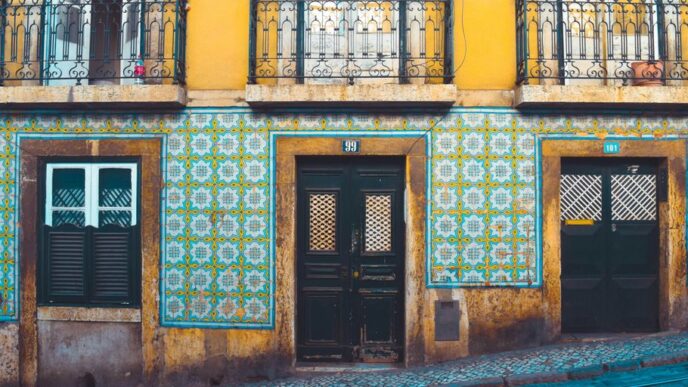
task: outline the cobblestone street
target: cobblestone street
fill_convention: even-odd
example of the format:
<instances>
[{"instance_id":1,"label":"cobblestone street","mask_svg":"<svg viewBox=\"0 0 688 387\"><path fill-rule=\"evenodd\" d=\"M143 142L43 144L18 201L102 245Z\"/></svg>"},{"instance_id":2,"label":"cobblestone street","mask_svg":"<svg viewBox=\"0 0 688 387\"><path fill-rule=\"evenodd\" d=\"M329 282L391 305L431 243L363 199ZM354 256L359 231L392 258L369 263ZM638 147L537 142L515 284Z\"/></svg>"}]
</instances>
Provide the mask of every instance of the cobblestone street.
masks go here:
<instances>
[{"instance_id":1,"label":"cobblestone street","mask_svg":"<svg viewBox=\"0 0 688 387\"><path fill-rule=\"evenodd\" d=\"M604 386L627 387L645 387L654 386L671 387L688 386L688 363L672 364L672 365L647 368L626 372L615 372L607 373L602 376L592 379L576 381L563 382L552 385L551 383L536 385L538 387L550 386L557 387L599 387Z\"/></svg>"},{"instance_id":2,"label":"cobblestone street","mask_svg":"<svg viewBox=\"0 0 688 387\"><path fill-rule=\"evenodd\" d=\"M669 363L671 358L675 364L688 354L688 333L683 332L600 341L575 342L466 358L430 366L398 370L390 370L375 372L343 372L327 374L308 374L254 385L277 386L418 386L452 384L495 378L492 382L498 384L500 378L514 382L525 383L529 376L539 375L550 378L541 382L554 382L568 379L600 376L605 368L615 371L631 371L640 367L650 367Z\"/></svg>"}]
</instances>

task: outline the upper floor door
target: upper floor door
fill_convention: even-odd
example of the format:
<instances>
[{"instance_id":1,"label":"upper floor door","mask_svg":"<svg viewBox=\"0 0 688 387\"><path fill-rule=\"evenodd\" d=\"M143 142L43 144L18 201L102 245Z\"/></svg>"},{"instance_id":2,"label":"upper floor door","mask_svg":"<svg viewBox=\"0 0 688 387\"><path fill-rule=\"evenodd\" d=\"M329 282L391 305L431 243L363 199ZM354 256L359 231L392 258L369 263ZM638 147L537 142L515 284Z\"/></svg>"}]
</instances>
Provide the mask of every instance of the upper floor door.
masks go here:
<instances>
[{"instance_id":1,"label":"upper floor door","mask_svg":"<svg viewBox=\"0 0 688 387\"><path fill-rule=\"evenodd\" d=\"M134 70L140 55L142 2L137 0L49 0L45 6L44 17L45 23L43 41L43 72L46 85L128 84L134 82Z\"/></svg>"}]
</instances>

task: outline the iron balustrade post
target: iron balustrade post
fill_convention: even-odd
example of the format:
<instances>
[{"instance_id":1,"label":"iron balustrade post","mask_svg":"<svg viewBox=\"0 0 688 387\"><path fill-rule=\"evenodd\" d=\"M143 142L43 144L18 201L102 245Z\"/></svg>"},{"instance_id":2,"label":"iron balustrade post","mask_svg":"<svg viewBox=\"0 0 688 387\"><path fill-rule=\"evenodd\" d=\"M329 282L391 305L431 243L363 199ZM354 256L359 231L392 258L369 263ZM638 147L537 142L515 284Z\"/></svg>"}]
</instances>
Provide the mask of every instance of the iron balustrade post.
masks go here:
<instances>
[{"instance_id":1,"label":"iron balustrade post","mask_svg":"<svg viewBox=\"0 0 688 387\"><path fill-rule=\"evenodd\" d=\"M2 0L0 3L0 86L4 86L5 72L6 67L5 63L5 59L6 39L5 34L7 15L7 11L8 5L6 0Z\"/></svg>"},{"instance_id":2,"label":"iron balustrade post","mask_svg":"<svg viewBox=\"0 0 688 387\"><path fill-rule=\"evenodd\" d=\"M405 84L409 83L406 65L408 52L407 45L407 0L398 0L398 14L399 12L398 20L399 24L398 28L399 34L399 54L398 52L399 60L399 84Z\"/></svg>"},{"instance_id":3,"label":"iron balustrade post","mask_svg":"<svg viewBox=\"0 0 688 387\"><path fill-rule=\"evenodd\" d=\"M563 0L557 0L556 11L557 40L556 47L557 53L558 73L559 83L564 86L566 79L565 59L564 42L564 36L566 25L563 19ZM544 42L538 42L538 44L544 44Z\"/></svg>"},{"instance_id":4,"label":"iron balustrade post","mask_svg":"<svg viewBox=\"0 0 688 387\"><path fill-rule=\"evenodd\" d=\"M666 36L665 19L665 12L662 0L656 0L655 8L657 13L656 20L657 26L654 32L657 34L657 52L659 59L663 64L661 71L662 84L666 84L666 80L667 76L666 72L668 57L666 43L668 40ZM653 55L652 51L650 54Z\"/></svg>"},{"instance_id":5,"label":"iron balustrade post","mask_svg":"<svg viewBox=\"0 0 688 387\"><path fill-rule=\"evenodd\" d=\"M187 6L187 0L180 0L177 5L178 8L175 13L177 18L175 25L175 44L173 57L174 67L174 82L180 84L185 84L186 68L185 69L186 59L186 28Z\"/></svg>"},{"instance_id":6,"label":"iron balustrade post","mask_svg":"<svg viewBox=\"0 0 688 387\"><path fill-rule=\"evenodd\" d=\"M145 63L146 31L145 21L146 11L145 12L146 0L140 0L139 21L138 29L139 37L138 58L136 58L137 62L139 58ZM178 20L175 20L175 30L178 24ZM178 14L178 10L175 10L175 18ZM179 0L177 0L177 5L178 7ZM164 7L163 10L164 13Z\"/></svg>"},{"instance_id":7,"label":"iron balustrade post","mask_svg":"<svg viewBox=\"0 0 688 387\"><path fill-rule=\"evenodd\" d=\"M39 83L42 85L49 80L49 65L47 70L45 61L49 60L50 55L47 51L49 46L46 42L46 36L47 32L52 33L48 28L48 23L46 20L46 11L51 8L48 4L51 0L47 0L40 5L40 30L38 42L38 51L37 56L39 68Z\"/></svg>"},{"instance_id":8,"label":"iron balustrade post","mask_svg":"<svg viewBox=\"0 0 688 387\"><path fill-rule=\"evenodd\" d=\"M256 57L257 53L257 26L256 28L257 20L257 13L256 0L249 0L249 44L248 77L247 84L256 84L256 71L257 61Z\"/></svg>"},{"instance_id":9,"label":"iron balustrade post","mask_svg":"<svg viewBox=\"0 0 688 387\"><path fill-rule=\"evenodd\" d=\"M517 32L516 30L517 42L517 56L516 60L517 69L519 69L517 76L517 83L522 84L529 84L528 69L529 51L528 41L529 37L529 33L527 19L527 0L518 0L518 5L516 13L516 24Z\"/></svg>"},{"instance_id":10,"label":"iron balustrade post","mask_svg":"<svg viewBox=\"0 0 688 387\"><path fill-rule=\"evenodd\" d=\"M296 44L297 48L296 67L296 82L299 84L303 84L305 75L305 43L306 21L306 13L305 0L292 0L297 2L297 29Z\"/></svg>"},{"instance_id":11,"label":"iron balustrade post","mask_svg":"<svg viewBox=\"0 0 688 387\"><path fill-rule=\"evenodd\" d=\"M444 15L445 30L444 35L444 84L451 84L454 79L454 60L453 56L454 52L453 47L453 23L454 19L453 6L453 0L447 0L445 4Z\"/></svg>"}]
</instances>

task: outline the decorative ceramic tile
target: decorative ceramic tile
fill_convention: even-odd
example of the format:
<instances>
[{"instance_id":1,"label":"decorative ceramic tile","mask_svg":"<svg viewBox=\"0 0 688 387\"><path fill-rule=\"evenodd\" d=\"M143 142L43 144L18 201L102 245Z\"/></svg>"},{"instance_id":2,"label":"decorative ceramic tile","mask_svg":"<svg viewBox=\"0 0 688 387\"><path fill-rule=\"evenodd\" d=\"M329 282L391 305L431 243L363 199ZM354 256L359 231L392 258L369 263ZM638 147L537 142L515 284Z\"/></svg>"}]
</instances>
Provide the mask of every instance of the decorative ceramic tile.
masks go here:
<instances>
[{"instance_id":1,"label":"decorative ceramic tile","mask_svg":"<svg viewBox=\"0 0 688 387\"><path fill-rule=\"evenodd\" d=\"M383 136L430 131L431 143L428 257L429 286L541 286L538 237L537 188L537 138L544 136L579 136L597 138L613 135L678 136L677 128L686 128L686 117L633 117L629 115L528 115L510 110L457 109L442 114L374 115L334 112L330 114L268 114L228 108L215 111L189 109L178 113L124 114L71 113L57 114L20 113L0 115L0 246L0 320L16 320L18 307L17 272L19 258L16 244L18 200L17 143L27 137L54 138L132 138L156 136L164 138L164 182L162 224L161 320L164 325L235 328L272 328L274 320L275 260L270 237L271 211L274 187L270 187L269 133L279 131L336 131L354 136L361 131L378 132Z\"/></svg>"}]
</instances>

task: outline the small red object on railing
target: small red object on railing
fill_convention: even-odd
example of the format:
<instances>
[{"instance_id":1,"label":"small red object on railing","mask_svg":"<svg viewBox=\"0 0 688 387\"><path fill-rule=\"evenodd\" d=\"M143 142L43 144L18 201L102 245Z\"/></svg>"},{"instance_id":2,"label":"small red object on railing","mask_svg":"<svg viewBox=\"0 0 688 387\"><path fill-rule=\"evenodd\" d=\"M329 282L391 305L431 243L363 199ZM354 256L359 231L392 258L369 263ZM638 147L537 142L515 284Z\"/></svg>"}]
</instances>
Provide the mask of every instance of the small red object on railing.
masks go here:
<instances>
[{"instance_id":1,"label":"small red object on railing","mask_svg":"<svg viewBox=\"0 0 688 387\"><path fill-rule=\"evenodd\" d=\"M144 83L144 79L143 79L146 73L145 67L143 59L139 56L136 62L136 64L134 68L134 74L136 78L136 83L138 84L142 84Z\"/></svg>"}]
</instances>

